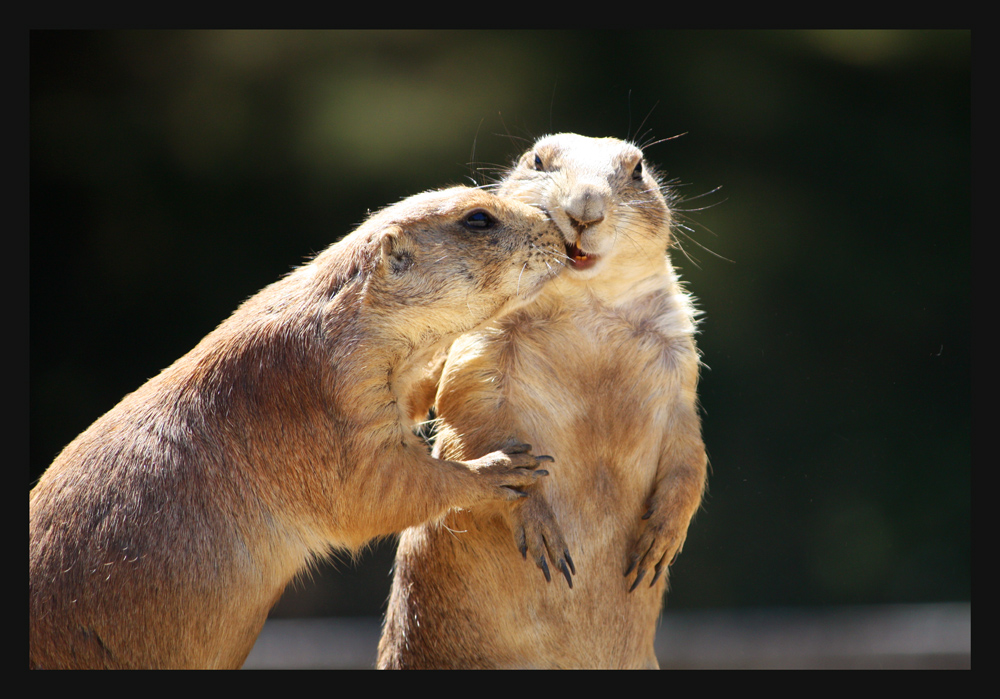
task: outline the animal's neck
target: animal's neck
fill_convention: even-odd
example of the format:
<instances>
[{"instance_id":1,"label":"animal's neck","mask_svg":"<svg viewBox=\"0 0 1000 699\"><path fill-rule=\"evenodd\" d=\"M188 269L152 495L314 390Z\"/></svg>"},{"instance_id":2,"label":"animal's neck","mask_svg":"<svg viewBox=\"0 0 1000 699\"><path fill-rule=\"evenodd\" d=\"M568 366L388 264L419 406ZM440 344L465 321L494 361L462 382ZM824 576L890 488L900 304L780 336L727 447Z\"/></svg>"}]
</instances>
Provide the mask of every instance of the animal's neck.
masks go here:
<instances>
[{"instance_id":1,"label":"animal's neck","mask_svg":"<svg viewBox=\"0 0 1000 699\"><path fill-rule=\"evenodd\" d=\"M593 277L583 278L570 271L565 272L548 285L542 295L546 300L568 302L578 305L593 305L612 308L630 304L653 293L662 293L665 288L673 288L677 283L676 276L668 261L661 257L657 260L640 266L617 260L608 260L606 265Z\"/></svg>"}]
</instances>

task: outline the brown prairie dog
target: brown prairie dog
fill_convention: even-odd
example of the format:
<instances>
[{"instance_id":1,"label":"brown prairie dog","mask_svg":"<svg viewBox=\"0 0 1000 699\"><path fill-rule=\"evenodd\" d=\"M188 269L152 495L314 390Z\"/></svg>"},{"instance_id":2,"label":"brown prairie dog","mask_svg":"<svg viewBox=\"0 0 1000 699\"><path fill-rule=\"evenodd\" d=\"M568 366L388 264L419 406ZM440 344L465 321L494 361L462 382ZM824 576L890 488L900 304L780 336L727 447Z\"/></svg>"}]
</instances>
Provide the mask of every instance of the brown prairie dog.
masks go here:
<instances>
[{"instance_id":1,"label":"brown prairie dog","mask_svg":"<svg viewBox=\"0 0 1000 699\"><path fill-rule=\"evenodd\" d=\"M518 554L505 546L513 520L507 513L452 512L439 524L425 524L403 532L397 553L395 576L377 664L384 668L462 667L633 668L658 666L653 647L669 566L680 550L705 488L707 465L695 395L700 363L694 340L696 314L665 253L671 243L671 214L659 182L638 148L623 141L564 134L540 138L499 185L498 193L540 207L555 219L564 239L567 267L532 303L486 328L459 338L452 347L440 380L435 409L441 422L435 454L452 459L480 453L512 435L553 456L559 466L514 512L529 520L553 512L577 567L572 590L558 579L549 584L518 563Z\"/></svg>"},{"instance_id":2,"label":"brown prairie dog","mask_svg":"<svg viewBox=\"0 0 1000 699\"><path fill-rule=\"evenodd\" d=\"M532 299L560 266L551 259L563 246L549 219L535 208L476 189L455 188L421 194L378 212L353 233L254 296L182 358L119 403L64 449L30 493L30 666L44 668L238 668L246 659L269 611L291 579L334 546L354 550L371 540L441 516L450 508L513 501L546 474L522 444L462 462L434 459L412 429L413 402L427 362L456 336Z\"/></svg>"}]
</instances>

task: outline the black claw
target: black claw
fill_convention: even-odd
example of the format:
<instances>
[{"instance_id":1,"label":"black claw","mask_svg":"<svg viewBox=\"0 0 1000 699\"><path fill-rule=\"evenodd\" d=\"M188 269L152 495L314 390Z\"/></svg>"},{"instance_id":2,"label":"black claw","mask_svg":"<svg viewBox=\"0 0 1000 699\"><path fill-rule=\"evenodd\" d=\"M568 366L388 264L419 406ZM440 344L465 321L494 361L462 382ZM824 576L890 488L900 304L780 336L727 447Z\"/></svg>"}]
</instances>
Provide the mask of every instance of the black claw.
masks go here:
<instances>
[{"instance_id":1,"label":"black claw","mask_svg":"<svg viewBox=\"0 0 1000 699\"><path fill-rule=\"evenodd\" d=\"M548 455L539 455L535 457L539 461L543 461L554 462L555 460L554 458Z\"/></svg>"},{"instance_id":2,"label":"black claw","mask_svg":"<svg viewBox=\"0 0 1000 699\"><path fill-rule=\"evenodd\" d=\"M550 472L544 469L539 469L534 472L539 476L541 477L548 476Z\"/></svg>"},{"instance_id":3,"label":"black claw","mask_svg":"<svg viewBox=\"0 0 1000 699\"><path fill-rule=\"evenodd\" d=\"M566 561L561 561L560 568L563 574L567 581L569 588L573 588L572 578L570 573L567 567Z\"/></svg>"},{"instance_id":4,"label":"black claw","mask_svg":"<svg viewBox=\"0 0 1000 699\"><path fill-rule=\"evenodd\" d=\"M649 508L641 517L642 520L648 520L651 516L653 513L653 508L651 505Z\"/></svg>"},{"instance_id":5,"label":"black claw","mask_svg":"<svg viewBox=\"0 0 1000 699\"><path fill-rule=\"evenodd\" d=\"M629 590L630 593L635 590L643 578L645 574L645 569L641 569L638 574L634 582Z\"/></svg>"},{"instance_id":6,"label":"black claw","mask_svg":"<svg viewBox=\"0 0 1000 699\"><path fill-rule=\"evenodd\" d=\"M661 575L662 573L662 565L658 563L655 569L655 574L653 578L650 583L649 587L653 587Z\"/></svg>"},{"instance_id":7,"label":"black claw","mask_svg":"<svg viewBox=\"0 0 1000 699\"><path fill-rule=\"evenodd\" d=\"M575 575L577 571L576 570L574 563L568 551L564 551L564 556L573 574Z\"/></svg>"},{"instance_id":8,"label":"black claw","mask_svg":"<svg viewBox=\"0 0 1000 699\"><path fill-rule=\"evenodd\" d=\"M638 562L638 557L633 557L630 564L627 569L624 573L623 577L628 577L635 569Z\"/></svg>"},{"instance_id":9,"label":"black claw","mask_svg":"<svg viewBox=\"0 0 1000 699\"><path fill-rule=\"evenodd\" d=\"M538 566L542 570L547 582L551 583L551 577L544 555L538 559Z\"/></svg>"}]
</instances>

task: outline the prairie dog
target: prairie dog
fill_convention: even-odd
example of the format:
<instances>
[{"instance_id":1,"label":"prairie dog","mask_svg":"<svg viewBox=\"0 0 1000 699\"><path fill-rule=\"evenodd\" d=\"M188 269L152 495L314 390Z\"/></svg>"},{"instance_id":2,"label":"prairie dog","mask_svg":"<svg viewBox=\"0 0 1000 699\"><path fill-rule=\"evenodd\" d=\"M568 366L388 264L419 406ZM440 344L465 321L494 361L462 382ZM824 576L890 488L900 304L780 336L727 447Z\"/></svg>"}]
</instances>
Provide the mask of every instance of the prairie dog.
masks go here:
<instances>
[{"instance_id":1,"label":"prairie dog","mask_svg":"<svg viewBox=\"0 0 1000 699\"><path fill-rule=\"evenodd\" d=\"M449 508L514 501L546 473L525 446L510 442L480 458L453 462L434 458L411 428L425 365L456 336L532 299L559 268L551 259L563 246L549 218L531 206L465 187L419 194L374 214L354 232L248 300L195 347L100 418L60 453L31 491L29 500L30 622L29 665L36 668L239 668L249 653L269 611L291 579L334 546L355 550L370 540L443 515Z\"/></svg>"},{"instance_id":2,"label":"prairie dog","mask_svg":"<svg viewBox=\"0 0 1000 699\"><path fill-rule=\"evenodd\" d=\"M530 304L486 328L461 337L452 346L440 380L435 409L441 422L435 454L448 459L479 453L511 435L554 457L560 466L512 515L454 512L441 522L408 529L401 537L378 663L381 668L464 667L655 668L654 633L666 586L666 570L682 548L690 522L701 501L708 471L696 395L700 361L695 345L696 314L669 261L671 213L659 181L638 147L622 141L561 134L539 139L499 184L496 192L542 208L559 224L568 267ZM546 517L551 507L578 569L574 586L548 584L516 564L518 556L504 544L517 517Z\"/></svg>"}]
</instances>

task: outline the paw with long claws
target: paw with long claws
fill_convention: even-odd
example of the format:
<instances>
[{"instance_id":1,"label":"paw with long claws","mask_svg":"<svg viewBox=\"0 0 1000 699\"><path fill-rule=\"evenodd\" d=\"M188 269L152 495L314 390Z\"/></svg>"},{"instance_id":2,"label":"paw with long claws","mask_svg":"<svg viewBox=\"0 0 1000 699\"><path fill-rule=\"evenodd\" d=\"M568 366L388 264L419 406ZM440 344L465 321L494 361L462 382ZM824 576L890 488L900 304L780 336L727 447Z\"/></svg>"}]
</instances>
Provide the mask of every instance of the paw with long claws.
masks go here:
<instances>
[{"instance_id":1,"label":"paw with long claws","mask_svg":"<svg viewBox=\"0 0 1000 699\"><path fill-rule=\"evenodd\" d=\"M512 523L518 548L525 560L530 558L542 572L549 583L552 579L549 564L564 576L569 587L573 587L572 576L576 574L576 569L561 530L548 503L538 491L529 494L512 512ZM551 460L551 457L538 456L539 459Z\"/></svg>"},{"instance_id":2,"label":"paw with long claws","mask_svg":"<svg viewBox=\"0 0 1000 699\"><path fill-rule=\"evenodd\" d=\"M494 487L500 489L499 499L514 500L527 497L526 490L538 483L540 479L550 474L547 470L538 468L540 463L554 461L550 456L535 456L530 453L531 446L523 443L509 443L500 450L492 452L478 459L465 462L466 466L474 471Z\"/></svg>"},{"instance_id":3,"label":"paw with long claws","mask_svg":"<svg viewBox=\"0 0 1000 699\"><path fill-rule=\"evenodd\" d=\"M673 565L683 546L687 530L687 522L679 523L677 517L665 510L659 510L651 506L642 517L644 523L639 536L629 555L627 568L623 575L627 578L635 572L635 578L628 591L633 592L652 571L649 587L654 585L669 566Z\"/></svg>"}]
</instances>

